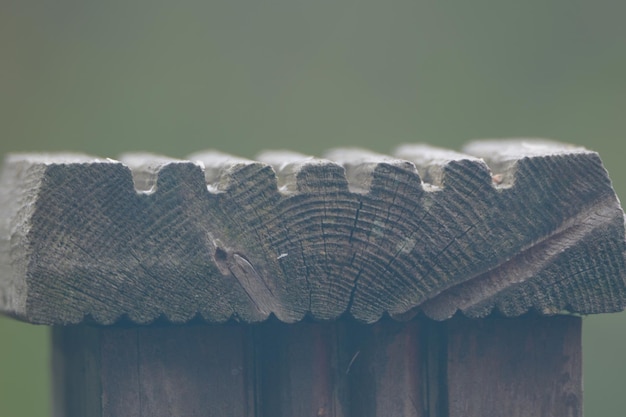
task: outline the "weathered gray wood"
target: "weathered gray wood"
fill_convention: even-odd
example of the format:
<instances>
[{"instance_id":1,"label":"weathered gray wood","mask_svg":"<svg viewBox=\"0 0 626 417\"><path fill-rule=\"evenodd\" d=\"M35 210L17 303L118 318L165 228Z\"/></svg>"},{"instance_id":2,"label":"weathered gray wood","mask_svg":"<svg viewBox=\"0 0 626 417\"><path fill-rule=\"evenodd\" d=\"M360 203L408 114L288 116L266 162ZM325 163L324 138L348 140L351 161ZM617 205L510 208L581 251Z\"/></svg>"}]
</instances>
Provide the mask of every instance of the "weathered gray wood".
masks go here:
<instances>
[{"instance_id":1,"label":"weathered gray wood","mask_svg":"<svg viewBox=\"0 0 626 417\"><path fill-rule=\"evenodd\" d=\"M334 150L321 159L290 152L265 152L255 162L212 151L196 154L183 161L151 155L125 155L122 162L86 157L15 155L6 159L0 180L0 310L23 320L49 324L92 322L110 324L126 318L135 323L148 323L160 317L180 324L197 317L216 323L228 321L261 322L272 314L284 322L297 322L307 315L320 319L335 319L346 313L364 322L375 322L385 314L407 319L421 311L438 320L450 318L458 309L470 317L484 317L494 310L513 317L531 310L546 314L568 311L588 314L623 310L626 303L624 215L597 153L556 143L516 142L480 142L468 146L465 154L419 145L405 145L390 156L354 149Z\"/></svg>"},{"instance_id":2,"label":"weathered gray wood","mask_svg":"<svg viewBox=\"0 0 626 417\"><path fill-rule=\"evenodd\" d=\"M321 319L332 319L338 317L350 308L355 279L358 273L351 262L354 255L354 250L346 250L350 231L353 226L355 211L359 208L349 191L343 167L333 161L311 157L291 152L265 152L258 157L272 165L277 174L278 182L283 197L276 207L277 213L275 231L272 235L281 237L274 242L288 288L300 281L304 285L303 290L305 312L312 312L315 317Z\"/></svg>"},{"instance_id":3,"label":"weathered gray wood","mask_svg":"<svg viewBox=\"0 0 626 417\"><path fill-rule=\"evenodd\" d=\"M53 351L54 363L55 417L115 417L119 416L138 417L181 416L255 417L253 352L249 328L233 326L193 326L177 327L99 328L82 326L55 328Z\"/></svg>"},{"instance_id":4,"label":"weathered gray wood","mask_svg":"<svg viewBox=\"0 0 626 417\"><path fill-rule=\"evenodd\" d=\"M447 359L442 374L446 377L448 417L578 417L582 416L582 371L581 318L569 316L473 320L456 318L447 322Z\"/></svg>"}]
</instances>

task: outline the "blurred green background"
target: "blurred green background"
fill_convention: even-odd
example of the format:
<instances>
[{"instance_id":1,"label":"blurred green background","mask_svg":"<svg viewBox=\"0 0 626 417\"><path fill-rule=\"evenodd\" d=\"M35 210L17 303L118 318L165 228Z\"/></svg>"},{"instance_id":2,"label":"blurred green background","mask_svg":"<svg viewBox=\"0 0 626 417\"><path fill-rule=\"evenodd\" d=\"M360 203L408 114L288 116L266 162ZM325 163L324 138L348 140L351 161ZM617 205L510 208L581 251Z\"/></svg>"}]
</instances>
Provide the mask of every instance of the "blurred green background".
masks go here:
<instances>
[{"instance_id":1,"label":"blurred green background","mask_svg":"<svg viewBox=\"0 0 626 417\"><path fill-rule=\"evenodd\" d=\"M366 0L302 1L106 1L0 1L0 152L75 150L110 158L128 150L146 150L179 157L207 147L250 157L264 148L285 148L315 154L337 145L356 145L386 152L403 142L424 142L456 149L469 139L520 136L548 137L585 146L600 152L620 196L626 196L626 167L624 163L626 119L626 2L559 0L498 1L376 1ZM48 416L48 329L0 319L0 417ZM585 406L586 416L626 416L626 314L584 318Z\"/></svg>"}]
</instances>

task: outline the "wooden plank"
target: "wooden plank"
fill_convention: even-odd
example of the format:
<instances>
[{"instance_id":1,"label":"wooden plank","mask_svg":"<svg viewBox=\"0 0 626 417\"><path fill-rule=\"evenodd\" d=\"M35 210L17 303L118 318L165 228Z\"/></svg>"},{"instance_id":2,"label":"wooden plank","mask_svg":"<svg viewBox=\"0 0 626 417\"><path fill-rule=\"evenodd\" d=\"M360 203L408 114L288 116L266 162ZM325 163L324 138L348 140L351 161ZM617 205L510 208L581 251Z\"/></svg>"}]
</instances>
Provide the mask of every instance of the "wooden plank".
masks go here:
<instances>
[{"instance_id":1,"label":"wooden plank","mask_svg":"<svg viewBox=\"0 0 626 417\"><path fill-rule=\"evenodd\" d=\"M250 330L240 326L191 326L181 327L95 328L81 326L55 329L54 355L55 359L55 386L58 391L55 397L55 416L78 417L104 417L127 416L136 417L183 416L251 417L255 415L252 351Z\"/></svg>"},{"instance_id":2,"label":"wooden plank","mask_svg":"<svg viewBox=\"0 0 626 417\"><path fill-rule=\"evenodd\" d=\"M622 310L626 303L626 243L623 212L597 153L557 143L519 140L512 142L478 142L460 153L419 145L404 145L391 156L355 149L333 150L322 159L290 152L264 152L257 162L212 151L195 154L183 161L145 154L125 155L122 162L87 157L15 155L6 160L0 179L0 290L0 310L26 321L49 324L94 323L109 324L125 319L145 325L159 318L181 324L199 317L214 324L232 320L250 323L263 321L272 315L289 324L308 317L329 320L348 314L363 322L374 323L386 314L407 319L420 312L440 321L460 311L468 317L485 317L495 310L507 316L518 316L532 310L548 315L566 311L589 314Z\"/></svg>"},{"instance_id":3,"label":"wooden plank","mask_svg":"<svg viewBox=\"0 0 626 417\"><path fill-rule=\"evenodd\" d=\"M100 373L102 366L100 361L99 332L97 328L85 326L73 326L69 327L54 327L52 334L52 361L53 417L102 417L102 404L101 400L102 388L100 381ZM128 416L134 416L130 412Z\"/></svg>"},{"instance_id":4,"label":"wooden plank","mask_svg":"<svg viewBox=\"0 0 626 417\"><path fill-rule=\"evenodd\" d=\"M582 370L581 317L564 316L546 317L526 317L528 318L470 320L462 318L455 318L446 323L447 331L447 358L445 369L441 369L446 379L448 417L487 417L491 416L528 417L582 417Z\"/></svg>"},{"instance_id":5,"label":"wooden plank","mask_svg":"<svg viewBox=\"0 0 626 417\"><path fill-rule=\"evenodd\" d=\"M423 322L415 320L405 323L384 320L372 325L357 326L356 333L353 337L352 346L353 355L346 371L350 378L351 406L352 416L369 417L428 417L425 397L428 387L426 378Z\"/></svg>"},{"instance_id":6,"label":"wooden plank","mask_svg":"<svg viewBox=\"0 0 626 417\"><path fill-rule=\"evenodd\" d=\"M99 370L99 375L101 394L101 410L102 416L114 416L123 415L131 417L142 417L142 403L143 395L141 387L143 374L140 370L140 354L138 330L133 328L113 328L111 329L98 329L98 344L95 348L99 352L101 366ZM160 383L157 379L147 382Z\"/></svg>"},{"instance_id":7,"label":"wooden plank","mask_svg":"<svg viewBox=\"0 0 626 417\"><path fill-rule=\"evenodd\" d=\"M256 355L258 366L257 397L259 404L260 415L278 417L304 416L327 417L347 417L354 415L349 410L347 375L345 371L348 364L342 342L342 326L336 323L313 323L305 322L292 325L270 322L256 329Z\"/></svg>"}]
</instances>

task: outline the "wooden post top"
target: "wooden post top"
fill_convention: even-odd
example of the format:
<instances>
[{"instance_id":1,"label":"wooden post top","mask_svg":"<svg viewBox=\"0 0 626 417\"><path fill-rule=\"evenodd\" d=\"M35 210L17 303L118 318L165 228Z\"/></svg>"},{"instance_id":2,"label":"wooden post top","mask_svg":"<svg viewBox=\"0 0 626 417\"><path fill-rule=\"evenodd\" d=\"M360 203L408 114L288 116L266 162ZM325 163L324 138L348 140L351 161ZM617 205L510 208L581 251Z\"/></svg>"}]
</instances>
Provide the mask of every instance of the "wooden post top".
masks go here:
<instances>
[{"instance_id":1,"label":"wooden post top","mask_svg":"<svg viewBox=\"0 0 626 417\"><path fill-rule=\"evenodd\" d=\"M59 325L87 322L111 324L123 319L144 325L160 318L178 324L199 318L208 322L260 322L272 315L289 324L307 317L328 320L347 315L364 322L375 322L385 315L403 319L421 313L441 321L460 311L468 317L483 317L495 311L510 317L533 311L549 315L564 311L584 314L622 311L626 304L626 280L624 215L598 154L585 149L547 141L512 140L473 142L461 153L420 145L402 145L389 156L358 149L336 149L319 158L288 152L264 152L253 161L211 151L190 155L186 161L148 154L127 154L116 160L79 155L15 154L5 160L0 178L0 311L32 323Z\"/></svg>"}]
</instances>

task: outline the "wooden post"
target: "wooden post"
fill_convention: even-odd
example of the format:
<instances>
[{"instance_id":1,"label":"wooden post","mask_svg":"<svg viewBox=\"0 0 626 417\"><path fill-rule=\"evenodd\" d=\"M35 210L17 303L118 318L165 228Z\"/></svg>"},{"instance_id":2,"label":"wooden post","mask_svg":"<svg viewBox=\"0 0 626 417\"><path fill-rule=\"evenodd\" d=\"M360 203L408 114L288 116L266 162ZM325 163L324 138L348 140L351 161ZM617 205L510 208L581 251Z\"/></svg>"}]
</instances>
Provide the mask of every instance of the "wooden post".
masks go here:
<instances>
[{"instance_id":1,"label":"wooden post","mask_svg":"<svg viewBox=\"0 0 626 417\"><path fill-rule=\"evenodd\" d=\"M165 326L149 327L94 327L81 325L64 328L55 328L53 336L53 357L55 397L55 417L174 416L255 416L254 387L254 367L250 335L251 329L241 326L214 326L200 325L180 327Z\"/></svg>"},{"instance_id":2,"label":"wooden post","mask_svg":"<svg viewBox=\"0 0 626 417\"><path fill-rule=\"evenodd\" d=\"M250 327L241 325L216 326L212 325L128 327L96 327L83 325L54 329L54 360L55 416L105 417L110 416L263 416L370 417L555 416L581 417L582 410L581 319L573 316L538 317L527 316L515 319L491 318L480 320L457 318L440 323L422 319L402 323L386 320L370 325L346 321L323 323L306 322L290 325L273 322Z\"/></svg>"},{"instance_id":3,"label":"wooden post","mask_svg":"<svg viewBox=\"0 0 626 417\"><path fill-rule=\"evenodd\" d=\"M29 322L54 326L55 416L267 416L364 417L581 416L580 318L560 313L588 314L621 311L626 304L626 243L623 212L597 153L553 142L501 141L471 143L462 154L421 145L405 145L389 156L353 149L334 150L321 159L290 152L264 152L254 161L214 152L197 153L182 161L148 154L123 155L120 162L78 155L12 155L5 162L0 181L0 311Z\"/></svg>"}]
</instances>

